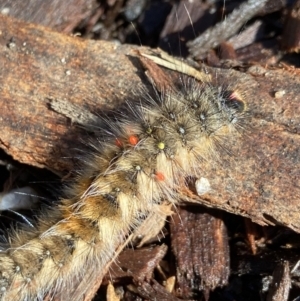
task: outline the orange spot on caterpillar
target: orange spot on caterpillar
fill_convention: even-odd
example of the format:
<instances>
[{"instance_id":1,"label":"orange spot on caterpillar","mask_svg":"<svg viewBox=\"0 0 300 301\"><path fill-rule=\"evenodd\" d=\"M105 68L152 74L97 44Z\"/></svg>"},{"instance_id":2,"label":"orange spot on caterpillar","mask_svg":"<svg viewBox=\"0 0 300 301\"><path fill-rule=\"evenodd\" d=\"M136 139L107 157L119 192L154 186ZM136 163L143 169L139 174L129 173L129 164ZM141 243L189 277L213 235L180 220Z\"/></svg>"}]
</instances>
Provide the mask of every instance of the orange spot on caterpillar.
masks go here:
<instances>
[{"instance_id":1,"label":"orange spot on caterpillar","mask_svg":"<svg viewBox=\"0 0 300 301\"><path fill-rule=\"evenodd\" d=\"M121 140L117 138L116 138L115 142L116 146L121 147L123 146L123 144Z\"/></svg>"},{"instance_id":2,"label":"orange spot on caterpillar","mask_svg":"<svg viewBox=\"0 0 300 301\"><path fill-rule=\"evenodd\" d=\"M129 143L134 146L135 145L137 144L139 140L137 136L133 135L130 135L128 139Z\"/></svg>"},{"instance_id":3,"label":"orange spot on caterpillar","mask_svg":"<svg viewBox=\"0 0 300 301\"><path fill-rule=\"evenodd\" d=\"M156 172L155 175L156 180L159 181L164 181L165 179L165 177L163 173L161 172Z\"/></svg>"}]
</instances>

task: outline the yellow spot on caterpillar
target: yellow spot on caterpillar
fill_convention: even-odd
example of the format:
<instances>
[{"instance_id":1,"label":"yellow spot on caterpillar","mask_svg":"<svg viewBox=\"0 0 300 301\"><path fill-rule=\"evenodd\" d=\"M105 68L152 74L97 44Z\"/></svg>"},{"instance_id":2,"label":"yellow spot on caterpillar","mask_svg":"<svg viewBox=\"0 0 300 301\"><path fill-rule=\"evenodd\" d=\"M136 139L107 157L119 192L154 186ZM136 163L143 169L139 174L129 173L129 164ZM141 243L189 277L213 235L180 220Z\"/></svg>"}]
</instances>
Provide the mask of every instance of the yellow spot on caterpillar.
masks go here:
<instances>
[{"instance_id":1,"label":"yellow spot on caterpillar","mask_svg":"<svg viewBox=\"0 0 300 301\"><path fill-rule=\"evenodd\" d=\"M163 150L165 148L165 144L163 142L159 142L157 145L157 147L161 150Z\"/></svg>"}]
</instances>

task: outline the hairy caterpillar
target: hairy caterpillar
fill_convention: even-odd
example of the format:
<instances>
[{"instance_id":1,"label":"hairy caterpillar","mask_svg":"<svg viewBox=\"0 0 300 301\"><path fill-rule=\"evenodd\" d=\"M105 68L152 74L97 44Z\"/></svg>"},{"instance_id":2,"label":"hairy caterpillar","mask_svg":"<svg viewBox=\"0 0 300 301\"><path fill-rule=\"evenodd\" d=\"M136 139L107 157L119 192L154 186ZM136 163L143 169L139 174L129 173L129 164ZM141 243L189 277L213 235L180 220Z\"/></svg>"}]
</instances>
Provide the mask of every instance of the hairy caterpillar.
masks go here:
<instances>
[{"instance_id":1,"label":"hairy caterpillar","mask_svg":"<svg viewBox=\"0 0 300 301\"><path fill-rule=\"evenodd\" d=\"M201 163L205 160L214 164L217 152L223 149L223 142L230 139L234 140L235 134L242 126L245 106L235 93L227 91L225 87L208 83L199 83L192 79L183 79L178 87L155 93L155 97L142 98L137 104L128 104L127 109L118 120L107 120L105 128L99 130L99 138L94 145L95 153L85 164L76 182L68 189L66 198L62 199L59 206L41 216L34 230L22 229L17 231L11 236L8 249L0 253L0 300L43 300L47 295L65 297L59 295L62 291L67 294L68 300L82 300L86 290L76 291L71 283L79 283L84 280L88 281L93 276L84 274L87 267L92 266L97 270L102 269L113 256L116 249L141 223L164 199L175 205L180 201L179 187L184 184L187 177L201 177Z\"/></svg>"}]
</instances>

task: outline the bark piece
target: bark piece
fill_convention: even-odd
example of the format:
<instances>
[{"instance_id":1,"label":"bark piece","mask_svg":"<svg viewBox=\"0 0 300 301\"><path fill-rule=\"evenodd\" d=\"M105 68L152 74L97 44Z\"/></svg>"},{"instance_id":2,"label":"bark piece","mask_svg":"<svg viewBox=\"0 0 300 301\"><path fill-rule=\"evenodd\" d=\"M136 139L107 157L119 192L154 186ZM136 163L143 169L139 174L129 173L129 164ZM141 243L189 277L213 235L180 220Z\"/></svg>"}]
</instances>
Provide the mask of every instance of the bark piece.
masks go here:
<instances>
[{"instance_id":1,"label":"bark piece","mask_svg":"<svg viewBox=\"0 0 300 301\"><path fill-rule=\"evenodd\" d=\"M167 250L167 245L160 245L162 246L151 247L140 249L127 249L122 252L118 257L115 262L111 265L110 270L103 280L102 284L105 285L109 280L113 283L122 283L122 284L130 282L133 278L137 281L148 281L151 279L153 272L155 268L166 254Z\"/></svg>"},{"instance_id":2,"label":"bark piece","mask_svg":"<svg viewBox=\"0 0 300 301\"><path fill-rule=\"evenodd\" d=\"M225 42L221 42L223 43L220 43L220 58L224 60L235 60L237 58L234 47L229 43Z\"/></svg>"},{"instance_id":3,"label":"bark piece","mask_svg":"<svg viewBox=\"0 0 300 301\"><path fill-rule=\"evenodd\" d=\"M232 45L235 50L241 48L245 47L252 44L258 40L263 38L264 36L263 32L265 31L265 27L264 23L260 20L257 20L246 29L234 36L229 39L228 42Z\"/></svg>"},{"instance_id":4,"label":"bark piece","mask_svg":"<svg viewBox=\"0 0 300 301\"><path fill-rule=\"evenodd\" d=\"M80 21L90 14L91 9L96 6L96 0L70 0L66 1L54 0L49 1L39 0L5 0L0 2L0 11L5 14L26 21L39 24L53 28L59 31L63 31L70 34L74 28L78 25Z\"/></svg>"},{"instance_id":5,"label":"bark piece","mask_svg":"<svg viewBox=\"0 0 300 301\"><path fill-rule=\"evenodd\" d=\"M137 283L137 291L139 295L147 300L151 300L170 301L180 301L180 300L170 293L162 286L154 280L152 280L151 283L145 282L141 283Z\"/></svg>"},{"instance_id":6,"label":"bark piece","mask_svg":"<svg viewBox=\"0 0 300 301\"><path fill-rule=\"evenodd\" d=\"M206 52L212 48L216 47L222 42L226 40L232 36L249 20L254 16L261 12L266 4L267 0L248 0L248 1L240 5L240 7L232 12L224 21L219 23L213 27L208 29L194 40L189 42L187 45L189 50L190 56L198 60L203 58Z\"/></svg>"},{"instance_id":7,"label":"bark piece","mask_svg":"<svg viewBox=\"0 0 300 301\"><path fill-rule=\"evenodd\" d=\"M173 55L186 57L188 53L187 51L186 42L195 39L199 32L203 32L213 24L215 18L209 11L209 4L201 1L190 1L186 0L184 1L180 1L176 4L174 4L171 11L168 16L163 29L160 34L159 47L167 51L172 53Z\"/></svg>"},{"instance_id":8,"label":"bark piece","mask_svg":"<svg viewBox=\"0 0 300 301\"><path fill-rule=\"evenodd\" d=\"M178 297L184 298L188 297L192 298L196 296L199 292L204 290L204 294L208 297L210 290L214 290L218 286L222 286L226 284L228 280L230 270L229 263L229 248L226 228L221 218L220 213L210 210L205 210L194 207L188 207L188 210L184 209L179 209L178 215L173 217L170 224L171 242L172 249L175 257L176 264L177 286L176 293Z\"/></svg>"},{"instance_id":9,"label":"bark piece","mask_svg":"<svg viewBox=\"0 0 300 301\"><path fill-rule=\"evenodd\" d=\"M253 43L246 47L236 50L237 58L239 60L246 63L259 63L263 65L272 65L276 64L279 60L281 56L279 52L278 46L278 42L274 39L269 39L271 40L266 40L262 42Z\"/></svg>"},{"instance_id":10,"label":"bark piece","mask_svg":"<svg viewBox=\"0 0 300 301\"><path fill-rule=\"evenodd\" d=\"M2 29L0 37L1 67L0 77L1 85L0 91L1 123L0 146L16 160L28 164L40 167L46 167L55 171L70 170L72 160L65 159L77 156L75 148L81 144L75 141L88 140L88 136L84 136L84 132L70 123L69 116L55 113L51 107L55 101L71 102L72 106L83 108L75 114L82 115L84 111L89 111L96 115L105 109L117 106L136 89L140 84L139 70L135 67L128 55L132 48L125 46L119 46L113 43L88 41L60 34L34 24L28 24L0 15L0 24Z\"/></svg>"},{"instance_id":11,"label":"bark piece","mask_svg":"<svg viewBox=\"0 0 300 301\"><path fill-rule=\"evenodd\" d=\"M300 2L299 0L294 3L294 4L292 8L286 17L285 25L283 31L281 44L283 49L288 51L289 52L299 52L300 50Z\"/></svg>"},{"instance_id":12,"label":"bark piece","mask_svg":"<svg viewBox=\"0 0 300 301\"><path fill-rule=\"evenodd\" d=\"M248 243L250 248L253 255L256 255L257 251L257 248L255 240L255 236L257 233L257 227L259 227L259 226L248 219L244 219L245 228L246 232L247 240Z\"/></svg>"},{"instance_id":13,"label":"bark piece","mask_svg":"<svg viewBox=\"0 0 300 301\"><path fill-rule=\"evenodd\" d=\"M291 279L289 273L290 272L289 268L289 264L286 260L284 263L278 265L274 271L273 276L273 278L270 289L267 296L267 301L287 301L288 299L290 289L291 285Z\"/></svg>"}]
</instances>

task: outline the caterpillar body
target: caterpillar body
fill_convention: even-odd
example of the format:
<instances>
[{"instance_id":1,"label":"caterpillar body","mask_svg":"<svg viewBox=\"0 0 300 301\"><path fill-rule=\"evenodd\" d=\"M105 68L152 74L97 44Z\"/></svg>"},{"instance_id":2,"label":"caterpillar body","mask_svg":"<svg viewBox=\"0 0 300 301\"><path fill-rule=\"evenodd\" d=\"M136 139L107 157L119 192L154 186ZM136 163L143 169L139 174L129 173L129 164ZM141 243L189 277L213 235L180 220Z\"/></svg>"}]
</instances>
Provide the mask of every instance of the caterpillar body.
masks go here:
<instances>
[{"instance_id":1,"label":"caterpillar body","mask_svg":"<svg viewBox=\"0 0 300 301\"><path fill-rule=\"evenodd\" d=\"M91 266L100 271L114 255L116 249L126 238L128 234L133 232L149 214L165 200L175 205L181 200L179 189L185 182L187 177L201 177L201 165L204 160L214 164L219 150L223 149L223 142L235 138L235 134L241 128L245 112L245 105L235 94L218 85L210 83L201 83L189 78L181 81L180 86L155 93L155 97L148 96L134 104L128 104L126 113L119 120L108 121L99 138L94 144L94 154L87 160L74 184L67 190L65 198L61 199L59 206L46 212L40 217L34 230L22 229L16 230L10 237L10 241L6 250L0 252L0 301L16 301L43 300L48 295L76 301L82 300L86 291L74 289L74 282L88 281L94 276L86 274L87 268Z\"/></svg>"}]
</instances>

